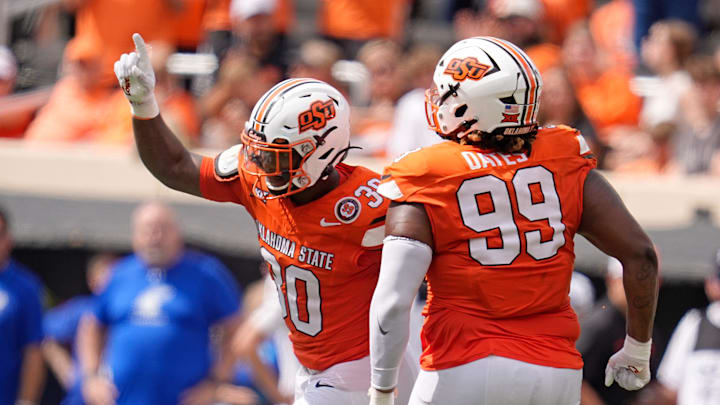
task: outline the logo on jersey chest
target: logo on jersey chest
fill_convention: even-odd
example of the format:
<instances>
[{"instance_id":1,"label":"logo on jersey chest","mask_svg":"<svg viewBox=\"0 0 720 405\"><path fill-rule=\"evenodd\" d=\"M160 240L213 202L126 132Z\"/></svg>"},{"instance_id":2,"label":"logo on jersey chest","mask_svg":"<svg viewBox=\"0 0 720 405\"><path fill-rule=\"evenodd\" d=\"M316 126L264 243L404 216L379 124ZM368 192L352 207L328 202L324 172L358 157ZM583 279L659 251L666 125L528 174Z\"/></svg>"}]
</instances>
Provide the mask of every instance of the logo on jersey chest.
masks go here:
<instances>
[{"instance_id":1,"label":"logo on jersey chest","mask_svg":"<svg viewBox=\"0 0 720 405\"><path fill-rule=\"evenodd\" d=\"M361 210L361 206L360 202L357 198L353 197L345 197L339 200L338 200L335 206L334 211L337 219L343 223L348 224L353 222L359 217Z\"/></svg>"},{"instance_id":2,"label":"logo on jersey chest","mask_svg":"<svg viewBox=\"0 0 720 405\"><path fill-rule=\"evenodd\" d=\"M167 322L167 316L163 310L163 306L175 297L176 293L173 287L165 284L159 284L148 288L142 292L135 298L133 306L133 317L136 322L145 323L163 323Z\"/></svg>"}]
</instances>

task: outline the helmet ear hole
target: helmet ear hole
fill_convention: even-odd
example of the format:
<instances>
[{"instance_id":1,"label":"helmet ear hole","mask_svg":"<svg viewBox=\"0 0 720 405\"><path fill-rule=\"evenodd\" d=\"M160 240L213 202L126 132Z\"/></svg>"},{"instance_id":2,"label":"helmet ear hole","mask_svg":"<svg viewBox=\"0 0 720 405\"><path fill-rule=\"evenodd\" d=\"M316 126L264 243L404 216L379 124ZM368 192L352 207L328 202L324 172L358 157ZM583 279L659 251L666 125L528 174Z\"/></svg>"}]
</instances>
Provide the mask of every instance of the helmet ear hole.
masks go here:
<instances>
[{"instance_id":1,"label":"helmet ear hole","mask_svg":"<svg viewBox=\"0 0 720 405\"><path fill-rule=\"evenodd\" d=\"M456 108L454 115L459 118L464 116L468 108L467 104L464 104Z\"/></svg>"}]
</instances>

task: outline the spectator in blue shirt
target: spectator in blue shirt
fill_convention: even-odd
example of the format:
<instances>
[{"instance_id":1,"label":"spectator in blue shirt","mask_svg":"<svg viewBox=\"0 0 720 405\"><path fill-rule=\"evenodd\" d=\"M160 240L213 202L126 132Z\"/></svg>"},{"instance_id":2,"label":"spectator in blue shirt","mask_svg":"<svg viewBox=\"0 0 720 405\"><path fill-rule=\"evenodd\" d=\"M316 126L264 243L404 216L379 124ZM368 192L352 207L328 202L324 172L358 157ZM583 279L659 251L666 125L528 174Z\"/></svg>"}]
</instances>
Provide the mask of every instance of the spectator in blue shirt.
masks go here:
<instances>
[{"instance_id":1,"label":"spectator in blue shirt","mask_svg":"<svg viewBox=\"0 0 720 405\"><path fill-rule=\"evenodd\" d=\"M81 317L94 309L95 298L104 290L110 275L110 268L117 259L113 254L100 253L91 257L86 267L86 280L92 295L78 295L46 312L43 318L43 324L44 338L42 346L44 356L49 368L67 393L63 399L61 405L83 405L82 399L76 345L76 333Z\"/></svg>"},{"instance_id":2,"label":"spectator in blue shirt","mask_svg":"<svg viewBox=\"0 0 720 405\"><path fill-rule=\"evenodd\" d=\"M42 328L41 324L42 314L41 293L42 289L40 281L28 270L10 258L12 243L7 215L0 207L0 404L33 405L39 400L44 383L45 370L40 345L42 337Z\"/></svg>"},{"instance_id":3,"label":"spectator in blue shirt","mask_svg":"<svg viewBox=\"0 0 720 405\"><path fill-rule=\"evenodd\" d=\"M178 404L193 405L211 404L217 396L218 386L230 377L232 358L228 354L228 342L236 323L239 300L239 292L228 270L215 258L195 252L185 250L177 221L171 209L159 202L142 204L133 215L133 254L123 259L114 267L110 282L98 299L93 315L82 318L78 333L78 347L83 379L83 397L88 404L174 405ZM219 337L218 355L211 355L210 327Z\"/></svg>"}]
</instances>

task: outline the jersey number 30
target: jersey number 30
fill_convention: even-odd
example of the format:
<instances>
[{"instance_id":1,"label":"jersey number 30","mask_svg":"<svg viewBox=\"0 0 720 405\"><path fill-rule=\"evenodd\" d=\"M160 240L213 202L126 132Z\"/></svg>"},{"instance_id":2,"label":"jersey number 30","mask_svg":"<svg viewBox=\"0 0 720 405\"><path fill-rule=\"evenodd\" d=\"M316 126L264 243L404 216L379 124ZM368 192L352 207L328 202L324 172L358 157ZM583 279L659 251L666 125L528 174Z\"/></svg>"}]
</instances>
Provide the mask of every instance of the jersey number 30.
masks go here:
<instances>
[{"instance_id":1,"label":"jersey number 30","mask_svg":"<svg viewBox=\"0 0 720 405\"><path fill-rule=\"evenodd\" d=\"M486 175L481 177L465 180L457 191L457 197L462 219L465 226L478 233L498 229L502 240L502 247L489 248L486 237L469 239L469 251L472 258L483 265L510 265L521 253L520 233L514 217L509 185L503 180L492 175ZM553 257L565 242L564 232L565 226L562 221L562 213L559 199L555 186L552 172L541 166L519 169L511 180L517 203L517 212L529 221L546 221L553 231L552 239L543 241L540 230L523 231L527 253L537 261ZM478 195L489 194L494 210L490 212L481 213L477 200ZM531 193L531 185L538 185L543 197L542 201L534 202Z\"/></svg>"},{"instance_id":2,"label":"jersey number 30","mask_svg":"<svg viewBox=\"0 0 720 405\"><path fill-rule=\"evenodd\" d=\"M290 319L297 330L307 335L316 336L322 329L322 318L319 280L312 272L294 265L287 266L284 270L285 281L287 293L287 306L282 289L283 279L283 271L275 256L262 246L260 249L262 258L270 265L279 298L283 318L288 317L288 308L290 315ZM307 320L301 319L298 299L297 282L298 280L303 282L305 289Z\"/></svg>"}]
</instances>

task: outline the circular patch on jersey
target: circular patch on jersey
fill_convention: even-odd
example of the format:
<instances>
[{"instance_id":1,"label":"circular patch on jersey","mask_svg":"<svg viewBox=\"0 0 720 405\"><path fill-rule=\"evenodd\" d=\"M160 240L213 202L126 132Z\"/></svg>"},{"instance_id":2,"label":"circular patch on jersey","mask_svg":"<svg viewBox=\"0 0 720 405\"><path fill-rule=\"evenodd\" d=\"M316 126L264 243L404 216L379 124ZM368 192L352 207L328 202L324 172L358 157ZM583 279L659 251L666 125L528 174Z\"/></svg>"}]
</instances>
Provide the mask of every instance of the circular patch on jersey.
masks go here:
<instances>
[{"instance_id":1,"label":"circular patch on jersey","mask_svg":"<svg viewBox=\"0 0 720 405\"><path fill-rule=\"evenodd\" d=\"M358 199L354 197L345 197L337 201L334 211L337 219L346 224L352 223L354 221L359 217L361 210L361 205Z\"/></svg>"}]
</instances>

